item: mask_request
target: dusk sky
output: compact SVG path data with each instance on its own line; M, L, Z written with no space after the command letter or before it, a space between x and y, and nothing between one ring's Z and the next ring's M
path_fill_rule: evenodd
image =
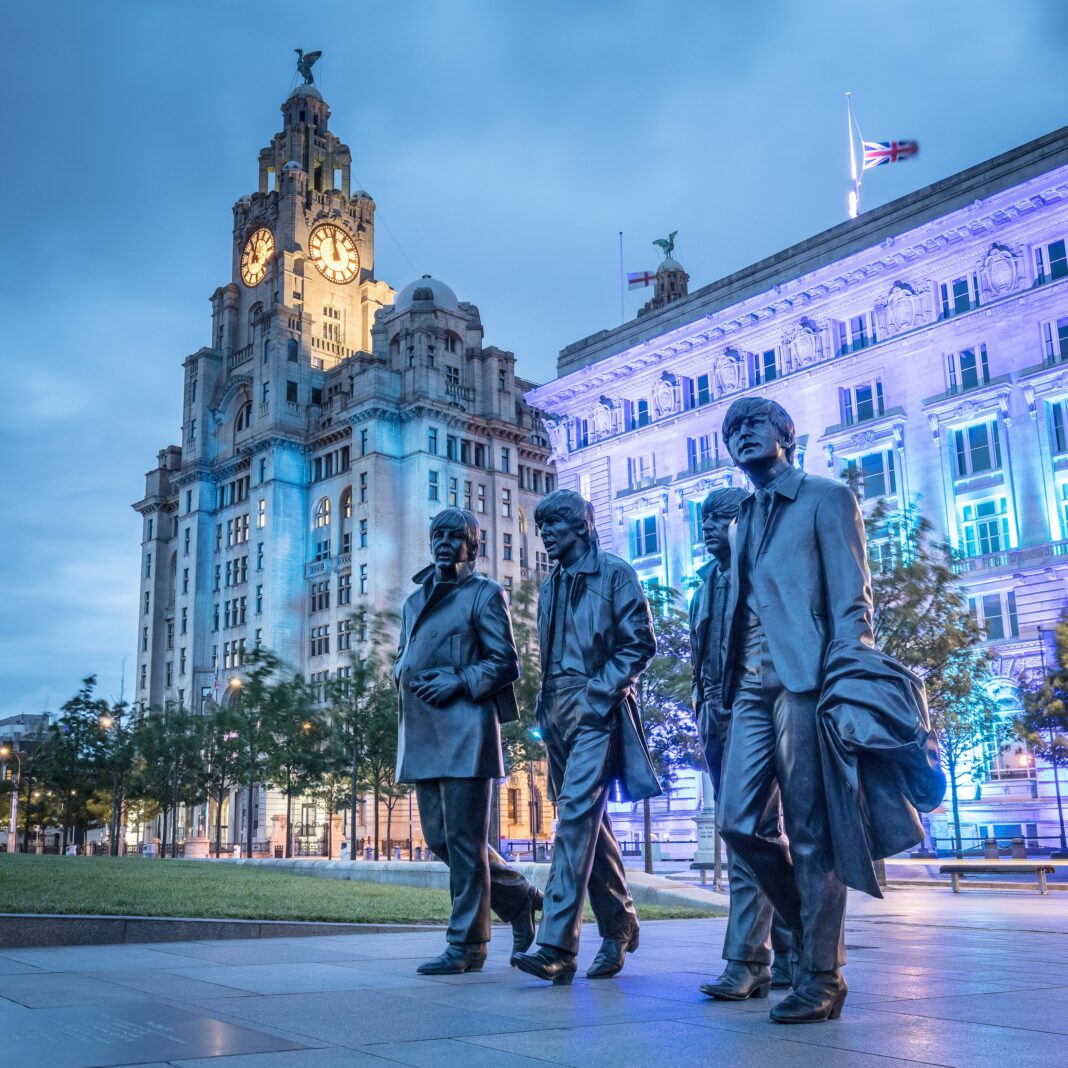
M844 90L851 89L865 138L919 140L919 158L867 174L863 206L875 207L1068 123L1068 2L764 0L659 3L553 2L220 2L5 3L5 100L2 289L4 304L3 387L9 406L0 433L3 492L0 716L58 708L86 674L98 673L102 694L117 697L126 654L126 695L134 689L141 522L132 509L160 447L179 440L182 359L210 341L209 295L229 278L233 201L257 188L257 153L281 127L280 105L296 82L293 48L325 51L314 73L332 112L331 127L352 149L354 182L377 201L377 275L397 288L428 271L480 308L488 342L516 352L520 374L540 381L552 377L559 348L619 321L618 231L624 231L626 270L656 269L654 239L678 230L676 253L697 288L844 220L849 178ZM626 294L628 318L650 293Z

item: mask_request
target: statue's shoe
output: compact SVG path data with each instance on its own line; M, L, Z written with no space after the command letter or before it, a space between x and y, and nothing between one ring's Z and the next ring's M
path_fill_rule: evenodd
M586 974L588 979L612 978L622 970L625 960L626 954L634 952L639 947L639 929L635 926L631 931L620 936L603 939L601 946Z
M797 1024L821 1022L839 1019L847 994L847 985L838 971L816 972L805 971L802 975L797 989L772 1009L769 1015L773 1022L785 1024Z
M536 931L535 914L543 910L543 893L536 887L531 885L528 898L520 912L512 918L511 923L513 935L513 942L510 963L515 967L517 956L530 948L534 941Z
M731 960L727 964L722 974L712 982L701 985L700 991L710 997L721 1000L741 1001L753 998L766 998L772 985L772 973L767 965L752 962Z
M550 981L555 985L570 985L574 978L577 968L575 955L550 946L543 946L535 954L519 953L514 958L513 963L523 972L544 980Z
M430 961L421 964L417 969L418 974L431 975L461 974L481 971L487 957L486 943L454 944L450 943L442 954Z

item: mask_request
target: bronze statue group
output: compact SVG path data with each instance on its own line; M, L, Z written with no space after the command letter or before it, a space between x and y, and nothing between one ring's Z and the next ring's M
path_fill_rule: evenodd
M730 907L720 976L699 989L714 1000L765 998L772 987L793 988L769 1013L777 1024L836 1020L846 999L843 934L847 886L881 897L874 862L923 841L919 812L937 806L945 789L920 680L874 647L863 521L856 498L845 484L808 475L794 466L795 427L777 403L749 397L730 405L721 427L727 448L755 490L723 489L712 492L702 506L702 531L712 561L701 570L690 617L694 711L716 797L717 818L729 852ZM503 588L475 570L479 541L478 518L466 509L446 508L431 521L432 564L415 576L418 588L405 602L395 675L400 695L398 780L414 783L426 844L448 865L452 909L445 952L417 969L428 975L480 971L486 958L492 911L513 927L512 965L542 980L565 985L573 980L587 892L602 941L586 977L603 980L616 975L639 943L639 925L606 804L615 783L630 802L660 794L634 697L635 684L657 650L649 607L633 567L599 548L592 507L575 491L557 490L540 501L534 519L553 568L540 592L537 618L542 680L535 713L548 753L550 787L558 815L551 868L543 894L488 845L491 792L504 773L499 725L518 716L512 688L520 669Z

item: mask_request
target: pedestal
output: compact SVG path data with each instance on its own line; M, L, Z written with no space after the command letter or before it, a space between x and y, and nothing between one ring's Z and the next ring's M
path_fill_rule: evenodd
M281 849L281 856L285 858L286 852L287 821L285 815L275 815L271 817L272 823L272 829L270 841L270 855L273 856L277 855L277 849Z
M694 864L715 864L718 844L712 782L707 773L703 772L701 777L702 809L693 819L696 826L697 849L693 859Z
M209 856L210 844L209 839L205 837L194 837L185 839L185 844L184 855L187 859L192 858L205 858Z

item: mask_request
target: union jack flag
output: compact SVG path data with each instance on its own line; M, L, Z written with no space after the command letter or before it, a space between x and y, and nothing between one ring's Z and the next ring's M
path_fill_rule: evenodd
M864 171L880 165L894 163L915 156L920 148L916 141L900 141L876 142L863 141L863 167Z

